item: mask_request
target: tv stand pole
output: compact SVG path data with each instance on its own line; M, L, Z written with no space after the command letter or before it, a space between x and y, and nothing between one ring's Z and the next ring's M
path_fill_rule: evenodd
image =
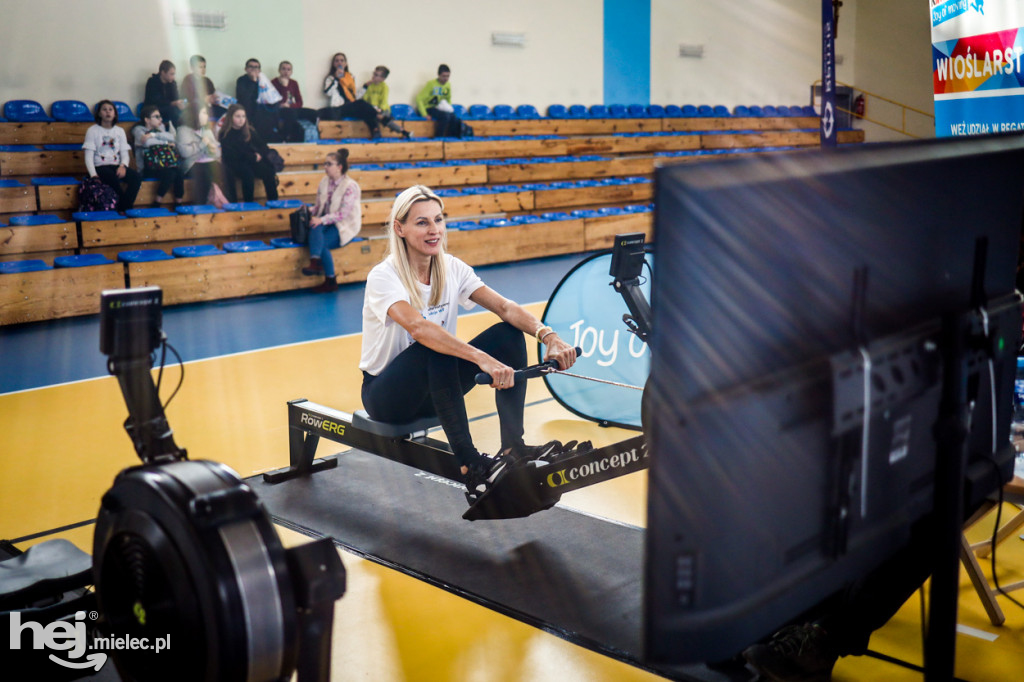
M943 383L939 419L935 429L936 451L934 517L935 534L928 628L924 654L926 682L944 682L954 679L957 613L959 593L959 550L964 516L963 483L966 468L969 409L968 382L969 342L975 335L976 313L972 313L946 320L943 326Z

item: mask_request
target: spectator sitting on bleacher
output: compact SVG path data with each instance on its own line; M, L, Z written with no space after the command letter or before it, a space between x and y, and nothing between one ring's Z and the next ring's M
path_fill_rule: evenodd
M148 177L155 177L158 181L154 205L158 205L162 196L174 186L173 200L176 205L184 196L184 182L178 155L175 148L176 136L174 126L168 122L165 126L158 108L154 105L145 105L141 111L142 121L132 128L133 144L136 157L136 167Z
M421 116L435 120L435 137L459 137L468 136L463 123L453 111L450 80L450 69L445 63L438 66L437 78L427 82L416 97L417 109Z
M158 107L164 120L175 125L179 122L180 113L186 104L185 100L179 97L178 88L175 80L176 72L175 66L170 60L164 60L160 63L158 73L152 75L148 80L145 87L144 105L154 105Z
M356 98L356 82L349 69L346 54L338 52L332 57L331 66L324 82L323 91L329 101L329 106L319 111L320 118L326 120L341 120L347 118L353 118L364 121L369 130L372 138L380 137L380 132L376 109L369 103L364 100Z
M338 287L331 249L340 247L350 242L361 230L361 190L358 184L347 176L349 152L343 148L328 154L324 163L325 177L321 179L317 191L317 197L310 222L308 245L311 257L309 266L301 270L303 274L309 276L323 275L325 280L310 290L318 293L335 291Z
M113 188L118 197L117 211L125 211L133 206L141 184L141 175L130 167L130 148L124 130L116 125L118 120L117 114L114 104L109 100L102 100L96 106L94 116L96 124L89 127L86 133L83 145L85 166L90 177L97 177L105 184Z
M233 104L227 111L219 135L226 178L225 189L228 199L234 203L237 196L234 179L241 180L244 202L252 202L254 197L254 181L257 176L263 181L267 199L274 200L278 198L276 174L268 159L269 148L256 130L248 122L245 109L239 104Z
M278 111L282 129L285 133L285 142L302 142L305 138L303 132L307 125L298 123L304 121L310 124L315 129L317 114L315 110L303 107L303 100L298 82L292 78L293 66L288 60L279 63L279 75L270 82L282 98Z
M282 100L281 95L261 71L261 65L258 59L250 58L245 65L245 74L236 79L236 102L244 108L250 125L256 130L263 139L269 142L281 142L285 137L278 132L278 105Z
M224 194L218 189L213 189L222 181L221 156L221 148L213 129L207 107L191 103L183 113L181 124L177 129L176 142L180 168L185 177L193 180L193 191L197 202L217 203L216 196Z
M189 59L191 73L185 76L181 85L181 94L187 102L193 102L208 108L211 116L215 119L220 118L226 111L226 107L220 105L214 84L206 75L207 62L202 55L194 55Z
M377 119L391 130L401 135L407 139L411 136L397 121L392 120L390 113L388 85L384 82L390 72L386 66L376 66L371 81L364 84L362 98L373 106L377 113Z

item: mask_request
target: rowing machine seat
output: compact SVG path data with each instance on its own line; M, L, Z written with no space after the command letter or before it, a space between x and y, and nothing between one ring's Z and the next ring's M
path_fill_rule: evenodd
M31 547L23 554L0 562L0 610L19 609L25 608L42 599L92 584L92 557L64 539L53 539Z
M402 438L411 434L420 433L439 426L441 421L435 416L422 418L411 422L398 424L376 421L370 418L364 410L356 410L352 416L352 427L385 437Z

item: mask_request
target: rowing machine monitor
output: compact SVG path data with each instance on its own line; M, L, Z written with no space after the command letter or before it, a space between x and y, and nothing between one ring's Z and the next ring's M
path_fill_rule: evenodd
M637 279L641 274L645 256L644 243L646 234L640 232L616 235L612 255L609 274L616 280L625 281Z
M100 348L108 357L108 369L118 377L129 412L125 426L143 464L123 470L102 499L93 540L93 580L100 614L99 631L110 641L150 642L150 647L110 649L122 680L236 680L249 682L289 679L296 671L300 682L327 681L330 674L330 648L334 602L345 593L345 570L330 538L285 550L266 511L253 490L230 467L211 461L188 461L185 451L175 446L151 373L153 352L167 340L160 328L162 293L156 286L142 289L110 291L102 293Z

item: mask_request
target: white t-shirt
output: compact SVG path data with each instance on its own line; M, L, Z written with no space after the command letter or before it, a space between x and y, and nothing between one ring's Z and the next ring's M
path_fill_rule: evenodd
M367 277L362 316L362 350L359 368L375 376L379 375L395 357L414 342L410 334L386 314L392 305L400 301L409 302L409 296L398 275L390 256L372 269ZM435 306L428 306L420 311L424 319L438 324L452 334L456 334L457 314L457 305L462 305L466 309L470 309L475 305L469 297L484 284L471 267L451 254L446 254L447 272L447 284L441 303ZM419 284L423 301L430 301L430 286Z
M87 130L82 149L92 153L92 161L95 166L129 164L130 159L129 155L130 149L125 132L122 128L116 125L108 129L98 124L94 124Z

